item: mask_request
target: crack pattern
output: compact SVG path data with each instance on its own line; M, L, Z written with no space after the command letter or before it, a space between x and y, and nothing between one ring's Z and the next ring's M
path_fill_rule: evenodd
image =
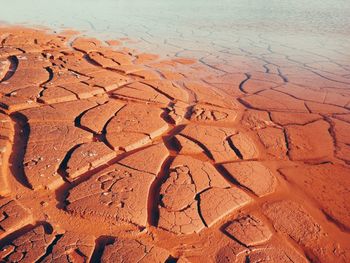
M228 42L213 31L193 42L184 40L186 36L179 29L177 38L164 39L164 47L171 50L166 57L155 54L138 52L129 39L107 41L79 36L72 32L50 33L35 29L1 27L0 34L0 260L14 262L54 261L71 262L123 262L129 260L136 262L209 262L213 261L252 262L270 261L279 262L314 262L349 261L349 219L347 206L350 143L348 134L350 125L349 62L338 57L348 53L345 48L334 50L329 46L329 54L339 54L331 58L316 49L312 51L294 47L259 35L240 37ZM152 29L144 25L145 32L135 44L154 46ZM200 40L204 37L211 37L212 50L205 49Z

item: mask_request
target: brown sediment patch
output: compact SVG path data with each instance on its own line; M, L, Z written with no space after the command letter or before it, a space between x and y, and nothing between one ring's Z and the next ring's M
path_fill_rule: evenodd
M243 55L228 55L221 63L222 54L217 56L217 63L205 58L199 61L178 57L164 59L156 54L143 53L123 47L123 40L104 42L98 39L78 37L71 42L72 33L51 34L45 31L15 27L1 27L2 40L0 48L0 248L0 259L6 261L87 261L122 262L127 261L150 262L251 262L268 260L276 262L305 262L309 260L320 262L346 262L350 260L348 199L349 191L348 181L350 144L349 135L349 93L343 75L337 80L320 81L321 75L302 71L302 64L277 65L288 62L267 49L267 54L252 56L237 48ZM326 64L316 62L309 64L319 73ZM305 76L305 84L299 81Z

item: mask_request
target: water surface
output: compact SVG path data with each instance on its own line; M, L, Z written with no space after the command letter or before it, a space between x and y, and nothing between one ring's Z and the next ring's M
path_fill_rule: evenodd
M85 0L72 1L68 0L55 1L37 0L14 0L10 1L0 0L1 7L0 14L0 20L8 23L47 26L53 28L73 28L102 37L111 38L128 37L142 42L144 48L157 49L166 49L170 52L173 46L180 46L185 49L196 50L217 49L214 44L222 43L226 47L238 38L253 38L259 35L278 41L282 39L288 39L299 47L303 44L308 49L319 42L336 44L343 43L348 37L350 33L350 1L344 0L310 1L298 0L294 1L284 0L217 0L213 1L193 0L155 0L151 1L141 0L103 0L99 1Z

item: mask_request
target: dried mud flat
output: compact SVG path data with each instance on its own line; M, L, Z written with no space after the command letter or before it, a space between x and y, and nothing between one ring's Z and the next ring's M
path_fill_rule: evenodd
M103 41L76 36L75 32L56 33L16 27L0 27L0 143L0 262L311 262L350 262L350 179L350 64L346 61L334 61L325 56L294 57L286 54L287 47L252 44L234 53L224 54L226 63L218 64L209 58L198 60L177 57L165 59L125 47L120 41Z

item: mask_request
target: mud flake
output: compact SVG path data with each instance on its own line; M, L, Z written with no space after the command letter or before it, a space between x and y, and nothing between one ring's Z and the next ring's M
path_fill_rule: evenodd
M111 59L106 57L101 53L99 52L91 51L93 52L89 52L88 57L89 55L89 58L100 66L105 68L109 67L118 66L120 65Z
M39 101L47 104L51 104L63 102L72 101L76 100L77 98L75 94L63 88L59 87L51 87L44 90L41 97L37 100Z
M22 54L23 52L16 48L11 46L3 46L0 52L0 58L4 59L5 58L12 56L16 56Z
M83 81L87 81L90 77L76 73L77 72L66 70L68 69L61 68L57 66L52 66L54 67L50 67L52 71L53 75L51 80L45 84L46 87L50 87L71 84Z
M155 61L156 60L160 57L159 56L155 54L147 53L141 53L137 55L136 56L136 60L134 62L137 64L144 64Z
M271 127L276 126L271 120L269 116L268 112L264 111L252 110L248 110L244 112L241 122L241 124L253 130L257 130L262 129L267 127Z
M79 37L74 40L71 45L72 45L73 48L86 53L96 51L101 47L102 43L98 40L94 38L85 38Z
M197 202L193 202L191 205L180 211L169 211L164 208L160 208L160 212L159 216L158 227L177 234L187 234L198 233L205 228L205 226L202 221L198 213Z
M262 219L255 215L246 215L240 217L236 219L227 226L225 227L224 231L233 237L246 246L254 246L259 245L265 243L272 237L272 233L268 226L264 222Z
M340 159L349 162L350 160L350 145L342 143L337 143L336 152L335 156Z
M137 100L150 102L163 104L167 104L169 103L169 99L162 94L156 91L149 86L139 82L134 82L134 83L124 86L120 88L113 92L113 96L117 97L118 98L124 98L135 99Z
M10 191L9 180L8 176L9 170L8 164L12 148L12 144L14 135L14 128L11 120L9 116L4 114L0 113L0 195L7 195Z
M95 106L96 106L96 103L91 101L85 100L75 101L69 102L59 103L52 105L46 105L42 107L23 110L20 113L27 119L28 123L33 123L48 122L68 122L73 123L76 117L86 110ZM69 111L66 110L69 109Z
M303 126L291 125L286 128L286 131L289 148L289 155L292 160L296 160L321 159L328 158L333 155L333 141L328 131L330 127L328 123L322 120L320 120Z
M350 100L349 96L345 94L341 94L334 92L334 90L333 89L329 89L329 92L327 92L326 97L323 103L336 105L341 107L345 107L349 104Z
M193 182L191 176L187 173L189 172L187 167L179 167L175 168L173 172L170 172L169 177L166 181L161 187L160 191L162 208L163 207L168 210L173 212L180 211L187 208L194 202L196 194L196 188Z
M144 71L146 68L142 65L132 64L128 64L126 65L116 65L109 67L109 68L121 73L121 74L128 75L136 73L140 71Z
M338 144L339 143L350 144L350 140L349 136L350 132L350 124L344 121L332 118L332 124L334 128L335 138Z
M221 162L233 160L237 160L238 158L233 150L230 146L228 141L228 137L237 132L234 128L223 128L210 126L206 126L190 124L191 125L187 125L185 129L181 131L182 135L193 140L197 143L201 143L199 144L205 146L216 162Z
M253 191L256 195L260 197L274 192L277 185L277 182L275 176L270 169L266 167L263 163L256 161L247 161L245 162L241 162L229 163L223 164L223 166L239 184Z
M147 105L133 104L129 104L123 108L111 119L106 128L107 133L106 137L109 143L116 149L120 148L125 149L131 145L135 145L132 148L141 146L149 142L149 138L153 139L163 133L168 129L168 124L159 116L162 114L162 110ZM133 133L132 138L128 137L129 133Z
M230 141L231 145L235 145L234 146L239 152L238 156L243 159L245 160L250 159L255 159L259 157L260 153L258 148L256 144L253 140L248 134L241 132L238 133L231 136L230 136L228 140Z
M294 202L290 201L277 201L277 202L266 204L264 212L273 222L275 228L283 233L287 234L293 239L297 242L303 244L312 243L316 241L321 238L322 229L302 206Z
M64 124L60 122L56 123L43 123L29 126L31 129L24 159L24 171L27 179L32 188L35 189L43 187L54 188L63 183L63 179L57 172L59 166L67 154L67 151L77 144L89 141L92 139L92 134L74 127L72 124Z
M125 52L119 51L106 50L108 49L104 50L103 55L111 59L120 65L132 65L133 63L134 57L129 54Z
M190 120L192 121L205 122L214 122L212 123L218 122L222 122L233 123L236 121L237 117L237 111L217 107L208 105L203 105L197 104L192 108L191 113Z
M52 252L48 256L44 258L42 262L48 263L51 262L89 262L93 253L95 245L95 239L92 235L70 232L66 232L59 239L53 247Z
M184 89L174 83L175 82L164 80L144 80L143 83L149 85L163 94L167 94L166 95L174 100L182 101L183 102L187 102L189 98L188 92Z
M5 76L9 70L11 65L11 64L9 60L2 60L1 58L0 62L0 80L2 80ZM0 56L1 57L1 54Z
M18 89L12 92L7 94L7 96L20 99L20 98L30 100L34 102L36 101L39 96L39 94L42 89L41 87L37 86L26 86L28 87Z
M21 110L31 108L39 106L38 105L34 100L26 98L14 96L5 96L1 98L0 99L0 107L7 110L10 113Z
M293 124L305 125L306 124L317 120L322 118L321 116L317 114L307 113L303 113L283 112L271 112L271 117L274 122L279 124L283 126Z
M324 260L328 262L335 260L341 260L345 262L347 257L346 248L341 247L337 242L325 233L324 230L310 214L306 209L296 202L287 200L283 200L265 204L262 210L272 222L274 227L278 231L291 238L305 249L308 257L315 261Z
M200 161L188 156L177 156L173 161L169 170L169 175L167 179L162 185L160 189L160 195L159 216L158 227L179 234L188 234L200 232L205 226L198 212L198 206L197 195L204 190L213 187L219 187L222 189L229 186L229 185L210 163Z
M204 220L207 226L210 227L227 215L244 206L253 201L246 193L239 189L230 187L232 188L220 189L222 188L211 188L207 190L200 194L200 200L199 209Z
M160 247L155 246L147 243L136 240L130 239L117 239L114 244L108 245L105 248L102 256L101 261L107 263L138 262L142 263L155 262L160 263L165 262L170 255L168 251Z
M91 76L89 75L103 70L102 68L87 61L85 56L77 52L73 52L69 53L67 52L66 51L65 56L63 56L58 59L52 61L56 66L60 66L62 68L66 70L78 73L80 75Z
M34 262L41 258L45 254L48 247L54 239L56 237L52 234L46 234L44 227L40 225L12 241L10 245L14 247L13 251L5 258L10 262Z
M306 263L310 261L302 254L293 247L280 240L277 242L272 243L274 244L269 244L263 247L259 248L255 248L246 256L245 260L250 260L248 261L254 263L267 262L273 262L288 263L295 262Z
M260 91L271 89L279 86L279 84L277 83L272 82L263 80L253 79L249 79L248 81L244 83L243 87L242 87L245 92L252 94L256 93Z
M26 54L22 56L17 56L18 61L18 65L16 70L14 74L8 81L0 83L0 88L2 93L10 93L18 89L24 88L30 86L38 86L43 83L49 80L49 72L44 67L49 66L49 62L45 60L43 56L39 53L32 53L30 54Z
M276 91L270 90L266 90L259 93L259 94L247 96L241 99L242 101L255 109L265 110L270 111L303 112L308 112L304 104L304 101L296 99L290 96Z
M190 154L188 155L195 154L200 154L204 152L204 150L197 144L193 141L185 137L180 134L181 135L176 135L175 137L180 148L179 151L180 154L184 154L185 155Z
M7 115L3 113L0 113L0 137L7 140L12 140L12 139L14 135L14 127L13 129L11 118Z
M312 101L316 102L323 103L324 100L326 95L326 92L322 90L318 90L310 88L301 87L296 85L290 84L286 85L288 86L281 86L275 89L288 94L301 100Z
M73 180L78 177L82 174L103 164L106 163L116 156L117 152L113 151L102 142L92 142L86 143L81 145L73 151L71 156L67 164L67 173L69 178Z
M151 139L148 134L131 132L120 132L116 133L110 132L107 136L108 143L112 146L114 150L122 150L128 152L149 144L153 141Z
M283 130L281 129L271 127L267 127L267 128L259 130L258 131L258 135L260 140L265 148L266 153L273 158L280 159L286 159L287 149L286 145L285 136Z
M162 164L166 159L168 157L169 153L167 149L163 143L158 143L160 144L153 145L147 148L135 153L128 156L120 161L118 162L121 164L139 171L144 171L156 175L160 172Z
M100 133L102 132L104 127L107 123L109 119L113 117L125 104L123 102L116 100L110 100L106 103L98 106L91 109L84 113L80 120L80 124L85 127L96 133Z
M80 184L71 190L68 197L69 204L67 208L68 211L93 220L97 219L102 220L106 220L114 224L124 224L129 223L136 224L140 226L146 226L147 220L147 204L150 185L154 179L154 175L134 170L118 164L115 164L97 174L93 175L90 179Z
M88 75L93 78L86 81L84 81L88 84L92 86L97 86L102 88L107 92L118 88L124 85L132 82L131 78L128 77L118 73L106 70L102 71L94 72Z
M172 70L163 69L159 69L160 74L167 80L172 81L180 81L184 79L185 79L185 75L179 72L176 72Z
M31 223L32 219L31 213L16 201L9 198L0 199L0 238L1 238L13 232L30 223Z
M312 113L317 114L333 114L337 113L340 114L345 113L349 113L349 110L345 108L333 105L326 104L322 103L310 102L306 102L307 107L309 108Z
M281 173L286 177L288 181L291 181L303 190L309 196L316 200L320 205L328 216L332 217L336 222L340 223L339 227L350 229L350 216L348 212L350 208L347 198L349 195L350 184L348 178L350 172L349 168L341 165L331 164L322 164L318 165L307 165L280 169ZM335 176L338 180L333 180Z
M167 117L169 117L169 120L176 125L180 124L184 119L186 114L187 114L187 108L189 105L185 103L179 101L174 104L167 107L167 110L169 110Z
M75 82L77 83L65 84L64 84L60 86L67 90L68 90L73 93L80 99L85 99L90 98L96 95L104 94L105 92L102 88L94 87L87 85L81 82Z
M225 108L234 108L239 107L237 103L231 101L233 100L228 100L224 95L220 93L211 86L208 85L202 82L188 81L186 81L184 85L188 89L194 93L197 101L198 102L215 105L218 106Z
M151 70L139 70L141 71L134 72L128 75L138 77L144 80L161 80L161 76L155 71Z

